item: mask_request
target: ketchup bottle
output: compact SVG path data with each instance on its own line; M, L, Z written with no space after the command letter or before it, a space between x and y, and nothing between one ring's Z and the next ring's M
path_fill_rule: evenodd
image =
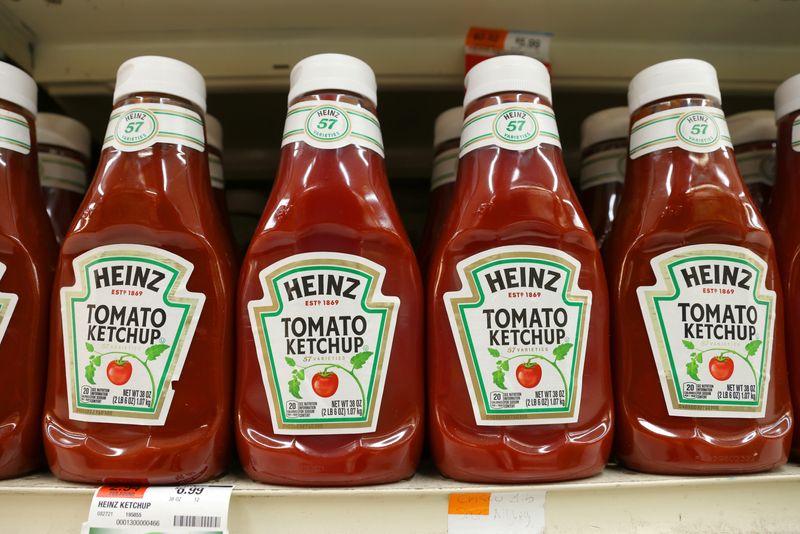
M427 272L430 256L440 235L450 209L455 189L455 184L458 167L458 147L464 112L463 107L459 106L446 110L437 116L434 126L434 157L431 181L431 198L419 253L419 262L423 274Z
M565 170L551 98L550 79L546 66L530 57L501 55L476 65L466 76L465 118L460 145L460 161L453 207L431 261L428 294L428 376L431 446L436 465L444 475L463 481L492 483L552 481L591 476L603 469L611 449L612 405L609 368L607 289L597 244L582 212Z
M52 113L39 113L36 119L36 127L38 143L40 180L48 215L54 230L57 242L61 244L82 201L87 187L88 164L91 153L91 141L89 129L74 118Z
M716 71L709 63L689 58L658 63L635 75L627 92L632 125L625 188L617 219L606 249L611 292L617 426L616 456L627 466L640 471L670 474L709 474L757 472L786 463L793 415L787 386L781 292L774 247L770 236L739 175L721 103Z
M775 159L777 130L774 111L768 110L754 110L733 115L728 118L728 124L735 152L736 161L744 183L748 190L754 202L763 214L768 204L775 179Z
M579 185L581 203L599 246L602 248L610 232L615 219L623 187L627 154L628 112L626 107L616 107L599 111L588 116L581 124L581 167Z
M41 417L46 368L50 293L57 248L39 187L34 119L37 109L37 87L33 79L21 70L7 63L0 62L0 206L0 347L0 359L3 363L3 371L0 375L0 479L20 476L42 465L41 431Z
M800 211L800 130L800 73L788 79L779 86L775 94L775 117L777 121L776 174L775 185L768 210L769 227L775 240L786 305L785 323L787 327L786 343L790 374L790 384L796 414L800 408L800 337L796 331L800 315L800 231L797 222L797 216ZM800 427L794 426L793 456L800 457Z
M95 483L165 484L204 481L221 473L228 462L231 422L233 319L233 254L216 210L209 177L204 128L205 84L201 74L185 63L169 58L148 56L130 59L119 67L112 111L96 175L74 222L63 243L56 275L51 326L51 353L44 421L46 451L52 472L61 479Z
M337 54L320 54L302 60L292 69L288 109L277 179L244 261L239 283L237 325L236 437L240 458L247 475L258 481L294 485L338 486L389 482L412 476L419 459L423 440L422 307L421 282L417 264L388 188L380 126L376 114L376 82L370 66L355 58Z

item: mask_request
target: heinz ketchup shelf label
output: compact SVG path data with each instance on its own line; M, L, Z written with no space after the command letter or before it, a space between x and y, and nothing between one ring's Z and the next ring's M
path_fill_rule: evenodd
M381 266L358 256L331 253L310 253L296 255L279 262L262 271L260 277L266 298L249 303L250 318L276 434L357 433L374 431L377 424L400 303L399 298L383 295L381 290L387 271Z

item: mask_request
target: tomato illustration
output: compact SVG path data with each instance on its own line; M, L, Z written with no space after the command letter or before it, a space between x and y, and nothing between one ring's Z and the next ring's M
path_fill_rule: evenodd
M124 385L130 379L133 370L132 365L129 361L114 360L114 361L109 362L106 372L108 378L111 383L119 386Z
M520 385L528 389L535 388L539 383L542 376L542 367L537 363L525 363L519 365L516 370L516 378Z
M317 395L324 398L331 397L337 391L339 382L338 376L332 372L323 371L314 375L312 379L312 388Z
M709 363L709 369L710 373L715 380L722 381L726 381L732 376L734 369L734 362L731 358L720 355L711 359Z

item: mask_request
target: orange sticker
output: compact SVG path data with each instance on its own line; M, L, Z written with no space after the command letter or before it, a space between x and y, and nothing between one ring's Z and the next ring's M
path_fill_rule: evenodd
M147 488L143 487L115 486L101 486L97 493L97 497L110 498L129 498L142 499Z
M503 29L498 29L471 27L468 32L465 43L467 47L486 48L498 50L503 50L508 31Z
M458 493L449 495L448 514L453 515L484 515L488 516L490 511L490 503L491 493Z

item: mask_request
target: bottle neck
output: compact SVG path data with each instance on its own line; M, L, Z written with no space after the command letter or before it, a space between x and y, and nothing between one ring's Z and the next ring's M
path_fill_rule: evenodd
M113 125L115 115L139 106L159 118L156 140L153 144L143 143L141 147L130 151L122 150L107 139L115 133L108 130L98 167L98 179L105 184L122 184L133 189L144 189L150 191L178 191L186 187L196 188L209 185L208 152L205 146L205 134L204 111L198 106L181 98L155 93L142 93L128 96L115 103L111 115ZM188 121L195 126L199 123L202 136L197 132L190 135L181 130L176 136L169 130L182 128L167 127L163 125L175 116L182 117L186 114L180 120ZM190 139L197 139L197 143L193 145ZM157 107L169 105L169 109Z
M27 154L8 148L0 147L0 193L4 198L4 206L8 206L8 201L13 206L25 206L27 202L41 198L37 163L38 157L35 127L35 120L33 114L21 107L9 102L0 100L0 110L11 112L23 117L28 127L29 134L28 150ZM23 138L18 141L24 142Z
M695 193L706 195L711 194L733 195L747 202L742 181L733 154L723 117L719 134L721 141L711 146L710 151L694 150L668 142L662 148L636 156L634 144L647 142L658 143L657 139L634 139L634 129L638 130L650 117L660 113L674 118L665 120L660 124L668 124L671 119L677 124L668 132L675 136L675 128L682 131L678 123L681 112L691 108L704 108L697 110L707 114L722 115L719 102L715 99L704 95L681 95L660 100L643 106L631 115L631 152L628 157L625 184L625 198L644 203L658 211L667 199ZM674 110L675 114L665 113Z
M559 143L551 137L542 136L542 132L556 130L554 119L551 127L546 127L544 118L537 128L537 137L541 142L529 148L519 149L525 144L510 145L497 141L466 153L461 157L458 182L464 182L463 190L466 194L482 196L482 192L494 195L521 188L537 187L547 189L563 196L571 190ZM510 109L521 108L530 110L534 108L552 114L550 101L543 97L532 93L508 92L483 97L469 104L465 113L465 133L472 118L480 116L482 111L495 106L506 106ZM496 131L499 126L483 126L484 132L476 132L476 139L481 133L492 136L490 128ZM498 123L504 112L498 109L498 116L493 124ZM512 128L511 120L505 122L505 129ZM517 125L514 129L522 127Z
M377 187L388 187L383 156L374 150L358 144L347 144L331 143L331 149L323 144L312 145L302 139L287 143L282 147L280 164L275 184L276 188L297 190L296 186L301 186L302 190L315 187L340 187L362 194L366 194ZM366 112L368 116L376 117L376 106L367 99L358 94L341 91L324 91L302 95L290 103L290 107L303 103L321 103L344 104L358 108Z

